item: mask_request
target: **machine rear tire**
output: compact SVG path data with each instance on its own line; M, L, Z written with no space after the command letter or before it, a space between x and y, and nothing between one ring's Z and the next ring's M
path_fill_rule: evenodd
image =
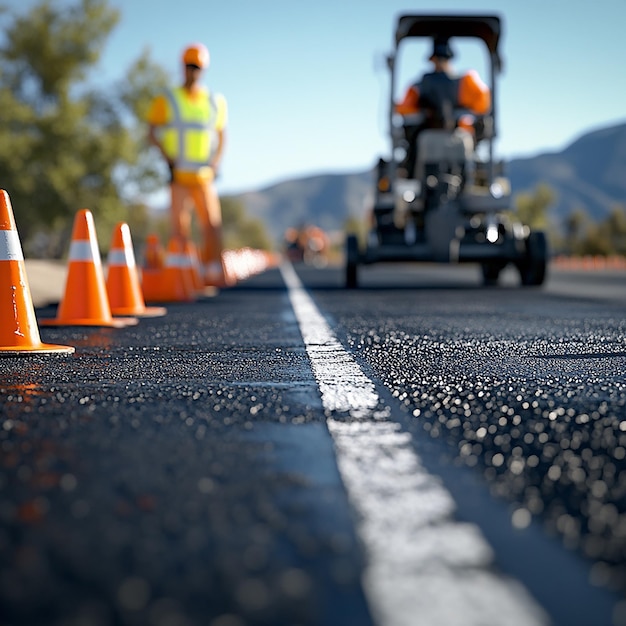
M354 289L358 287L358 263L359 253L358 240L355 235L348 235L346 242L346 256L345 279L345 284L347 289Z
M545 280L548 258L548 248L547 239L545 233L540 230L535 232L531 232L526 241L526 257L523 262L519 264L518 268L520 273L522 286L539 286L543 284Z
M488 286L495 286L498 284L499 276L503 268L502 264L497 262L490 261L482 263L481 267L483 280L483 285Z

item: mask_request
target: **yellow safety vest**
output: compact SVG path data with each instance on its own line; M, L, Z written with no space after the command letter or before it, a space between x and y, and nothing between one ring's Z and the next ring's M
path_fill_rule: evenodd
M210 159L217 111L214 99L206 90L202 89L202 97L196 96L191 99L184 88L178 87L165 92L171 113L169 122L162 126L162 144L166 153L175 163L175 167L178 171L185 172L199 173L202 169L207 167Z

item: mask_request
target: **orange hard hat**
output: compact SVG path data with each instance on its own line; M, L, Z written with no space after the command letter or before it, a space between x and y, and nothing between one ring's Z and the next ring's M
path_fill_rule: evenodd
M184 50L183 57L183 63L186 65L194 65L204 69L209 66L209 53L207 48L202 43L197 43L189 46Z

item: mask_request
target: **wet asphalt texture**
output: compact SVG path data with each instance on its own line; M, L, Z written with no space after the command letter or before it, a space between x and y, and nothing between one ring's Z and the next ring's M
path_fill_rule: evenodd
M168 305L168 314L125 329L41 328L42 340L77 346L73 357L0 358L0 624L8 626L69 625L240 626L262 624L366 625L372 622L360 582L364 553L355 533L355 521L340 479L317 388L280 276L275 271L195 304ZM382 390L416 438L440 444L456 468L480 477L496 500L509 503L512 527L538 523L550 539L589 564L590 582L626 598L626 306L624 302L561 295L534 289L486 289L466 284L402 284L397 274L355 291L340 290L341 277L306 269L301 275L338 337ZM53 317L53 308L38 310L40 316Z
M166 317L142 319L138 326L121 329L91 328L40 328L42 340L76 346L75 356L0 359L0 623L4 626L71 625L238 626L257 624L367 624L371 622L360 585L361 550L354 533L352 515L340 480L317 389L284 288L274 276L275 289L243 292L234 289L192 304L169 305ZM37 310L40 317L53 317L54 308Z
M420 285L418 278L407 288L394 289L378 281L338 298L332 289L315 291L316 300L332 319L339 336L373 378L382 382L409 418L414 432L446 443L452 463L481 472L495 498L511 502L511 524L522 529L534 521L569 550L576 551L591 563L590 582L626 595L626 301L558 295L540 289L484 288L464 282L447 288ZM617 278L622 292L626 277L613 275L607 278L608 290ZM573 279L565 274L555 292ZM593 285L594 276L584 278Z

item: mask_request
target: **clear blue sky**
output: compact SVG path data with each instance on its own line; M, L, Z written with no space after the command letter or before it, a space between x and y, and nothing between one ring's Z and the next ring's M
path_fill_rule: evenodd
M100 67L102 81L118 81L144 48L149 48L152 58L167 69L176 83L181 79L180 53L189 42L202 41L209 47L212 63L203 80L209 87L224 94L229 104L228 145L218 186L221 193L250 190L286 179L317 173L359 171L373 166L379 155L388 155L389 143L386 134L388 75L381 60L391 49L396 17L402 13L498 13L505 22L501 48L505 67L499 85L500 114L497 153L505 158L561 149L588 130L626 122L626 35L626 0L478 0L472 1L322 0L301 3L295 0L176 0L109 0L121 13L121 20L107 43ZM425 49L403 57L402 87L427 68ZM478 51L458 44L455 69L462 70L484 62ZM35 0L14 0L9 3L21 12Z

